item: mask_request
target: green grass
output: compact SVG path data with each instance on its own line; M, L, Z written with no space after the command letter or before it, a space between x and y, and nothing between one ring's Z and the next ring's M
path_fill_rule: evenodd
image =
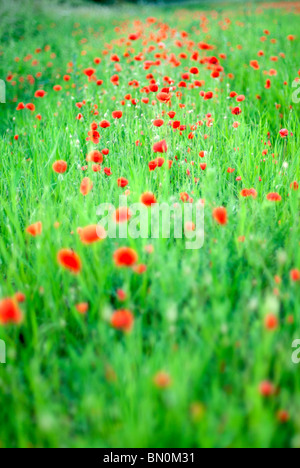
M0 299L22 291L27 299L21 306L25 318L21 325L0 326L0 336L7 344L7 364L0 366L0 447L287 447L300 445L300 367L291 362L292 341L300 336L300 283L290 281L290 270L300 268L299 231L299 191L290 190L290 183L300 180L299 104L292 103L292 83L299 73L299 37L289 42L286 36L298 33L300 16L291 11L232 5L215 7L217 18L206 4L204 12L209 19L208 32L199 31L200 15L195 7L185 9L124 6L118 10L91 6L20 7L17 2L14 10L3 4L0 38L0 79L12 73L16 86L7 81L7 105L0 105L0 271ZM202 64L198 78L205 80L205 91L218 89L216 98L204 102L198 89L180 88L185 109L179 108L177 97L172 96L172 109L187 128L181 136L165 125L157 130L150 122L168 108L162 103L122 107L120 102L128 92L139 100L146 95L127 85L132 78L147 86L146 73L153 73L162 88L165 74L179 82L184 71L195 63L188 58L176 69L163 59L161 66L145 71L142 62L124 59L125 46L113 41L134 31L133 19L144 22L148 16L155 16L179 31L185 30L196 44L204 40L217 47L210 55L225 53L223 81L213 79ZM120 175L129 179L130 203L137 202L144 191L151 190L159 202L180 202L180 193L186 191L196 200L205 199L205 243L201 250L185 250L185 239L123 240L109 239L91 246L82 246L76 228L99 222L96 210L102 201L117 204L119 195L125 191L116 185ZM112 176L82 170L87 152L95 146L85 141L91 122L108 118L112 127L101 131L99 147L111 149L102 166L111 167ZM143 275L114 267L113 254L118 245L131 245L148 268ZM110 327L110 314L122 306L115 293L121 287L129 295L124 305L133 312L135 320L132 332L126 335ZM178 156L170 171L165 166L150 173L148 167L156 135L168 141L167 160ZM84 263L81 275L74 276L57 265L56 254L63 247L74 248ZM101 53L108 43L121 58L120 87L111 85L110 78L115 72L113 63ZM241 116L233 116L228 107L236 102L227 98L230 90L246 96ZM96 55L103 59L95 68L102 87L88 81L81 70L92 65ZM229 220L226 226L218 226L211 217L215 206L227 207ZM210 112L215 125L198 127L193 140L188 140L189 127ZM170 374L171 384L167 389L157 389L152 380L161 369ZM259 394L259 383L269 379L277 389L274 395L266 399ZM27 226L37 221L43 222L43 235L33 238L24 232ZM53 172L52 163L59 158L68 161L68 170L62 177ZM269 312L278 316L279 324L275 331L265 330L264 319ZM78 190L85 175L93 180L94 188L86 198ZM167 36L163 40L167 53L192 52L175 46L173 37ZM253 187L259 192L256 199L240 197L240 190ZM264 70L277 69L270 89L266 89ZM37 105L35 112L14 110L20 101ZM208 150L206 172L199 168L199 150ZM268 192L279 192L283 199L279 204L266 201ZM74 306L80 302L89 302L89 312L82 317ZM285 424L278 422L277 411L288 410L291 419ZM115 124L110 114L114 109L123 109L123 118ZM75 67L68 84L62 80L71 61ZM295 135L284 141L279 135L280 128L286 128ZM34 99L34 92L41 87L48 93L44 99ZM42 71L42 76L31 86L25 78ZM256 72L248 65L250 60L258 59L262 68ZM229 16L231 25L223 30L218 22ZM114 28L126 20L124 33L117 35ZM144 247L152 242L155 253L146 255ZM266 28L271 32L264 44L259 40ZM84 99L87 104L79 111L74 104ZM140 39L133 44L137 53L143 49ZM98 104L99 116L91 115L92 105ZM59 94L52 90L55 83L64 86ZM159 48L144 55L152 61ZM281 285L275 284L274 275L282 277ZM241 122L237 131L232 128L234 120ZM265 57L257 58L257 51L264 50ZM82 111L84 121L74 119ZM236 169L233 174L226 173L229 166ZM245 236L245 243L238 242L238 236ZM22 59L32 53L31 61ZM276 54L278 62L269 61ZM143 146L134 145L139 138Z

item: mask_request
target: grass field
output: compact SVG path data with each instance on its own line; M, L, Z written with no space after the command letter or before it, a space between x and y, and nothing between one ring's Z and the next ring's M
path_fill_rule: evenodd
M212 5L177 7L132 6L103 8L85 4L77 6L3 2L0 7L0 76L6 83L6 104L0 104L0 273L0 339L6 343L6 364L0 364L0 447L300 447L300 356L291 344L300 337L300 274L299 225L300 135L299 131L300 89L299 2ZM201 249L187 249L185 239L97 238L97 207L106 201L118 208L119 196L126 193L129 206L150 191L158 203L204 203L205 239ZM119 247L127 247L125 266L120 267ZM161 152L156 154L154 144L165 140Z

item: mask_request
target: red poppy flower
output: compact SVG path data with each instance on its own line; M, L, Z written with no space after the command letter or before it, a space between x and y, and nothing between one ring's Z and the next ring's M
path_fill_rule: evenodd
M290 418L290 415L288 411L286 410L279 410L277 413L277 420L282 424L284 424L288 422Z
M88 132L88 136L87 141L91 141L95 144L98 144L99 142L100 136L99 132L95 130L92 130Z
M90 78L93 74L94 75L96 70L93 68L87 68L83 70L83 72L86 76Z
M25 108L26 106L26 110L27 109L33 112L35 111L35 105L33 103L30 103L26 104Z
M121 118L123 114L122 111L117 110L112 112L112 117L115 119L119 119Z
M134 265L138 260L138 256L135 250L131 248L127 247L121 247L115 251L113 258L116 265L117 266L122 267L130 267Z
M83 228L78 228L77 231L79 235L81 242L85 244L90 244L101 241L102 240L106 238L106 232L104 228L100 225L90 225Z
M120 60L120 59L117 54L113 54L110 59L112 62L119 62Z
M90 162L99 163L101 164L103 161L103 155L100 151L96 150L92 150L94 151L89 152L86 158L86 161Z
M31 225L26 228L26 232L30 234L31 236L35 237L41 235L42 231L42 224L41 222L37 222Z
M180 121L176 120L171 123L173 124L171 124L173 129L176 129L180 127Z
M69 249L63 249L58 252L57 259L58 263L64 268L68 270L74 274L76 274L80 273L82 266L80 258L73 250Z
M158 85L154 83L153 83L149 85L149 88L151 92L157 92L158 90Z
M47 93L43 90L38 90L36 91L34 96L37 98L43 98L46 94Z
M266 89L270 89L271 87L271 81L272 80L268 79L266 81L265 87Z
M16 299L8 298L3 298L5 299L0 300L0 325L16 324L20 324L21 323L23 319L23 315L19 307Z
M283 199L282 198L278 193L274 192L275 193L270 193L266 196L267 200L275 202L279 202Z
M122 177L121 177L117 179L117 184L118 186L123 188L127 186L129 182L128 181L126 178Z
M157 161L155 160L151 161L148 163L149 170L152 171L156 169L157 167Z
M89 307L88 303L84 302L85 303L80 303L75 306L77 311L81 314L86 314L89 308Z
M194 223L191 221L187 221L184 226L184 231L187 232L195 231L196 228L195 223Z
M83 196L85 196L92 190L93 186L93 182L87 177L85 177L82 181L80 187L80 191Z
M52 166L54 172L61 174L66 172L67 170L68 165L67 164L64 160L58 160L57 162L56 160Z
M182 192L181 194L180 192L180 197L181 199L184 203L188 201L190 197L189 196L187 192Z
M267 381L263 381L259 386L259 391L261 395L265 397L269 397L273 395L275 391L274 385L271 382Z
M268 330L275 330L278 326L278 319L275 314L269 313L271 314L267 314L264 321L265 328Z
M140 265L135 265L132 267L134 272L140 275L146 272L147 270L147 266L144 264L138 264Z
M171 111L169 111L168 114L168 116L172 119L175 117L176 113L177 112Z
M156 387L163 389L168 388L171 384L172 382L170 377L169 374L163 371L160 371L154 376L153 381Z
M238 107L234 107L231 111L233 115L240 115L242 112L242 110Z
M156 96L158 101L162 102L163 103L167 103L169 102L171 98L171 94L166 92L159 92Z
M213 98L213 92L209 91L209 92L204 93L204 100L209 100Z
M257 60L252 60L251 62L250 60L250 65L253 69L258 70L260 68L259 64Z
M116 329L126 332L128 332L132 329L134 321L134 317L131 311L126 309L119 309L121 310L117 310L112 314L111 321L111 326Z
M111 83L116 86L120 85L119 84L119 76L115 74L116 75L113 75L110 79Z
M103 170L106 176L111 176L112 174L111 168L109 168L105 167Z
M163 140L158 142L157 142L153 144L153 152L156 153L163 153L167 152L167 144L165 140Z
M118 208L117 208L113 215L113 218L116 223L121 223L126 222L130 219L132 215L128 207L120 207Z
M16 292L14 296L14 297L18 303L22 303L25 302L26 298L25 294L21 292Z
M17 111L25 109L25 107L24 103L20 102L17 107L16 109Z
M164 123L165 122L161 119L156 119L153 121L153 125L156 127L161 127Z
M296 269L292 269L290 273L290 277L292 281L296 282L300 281L300 270Z
M141 200L140 198L141 203L142 203L147 206L151 206L151 205L156 203L156 199L153 193L151 192L146 192L141 195Z
M243 189L241 192L241 196L244 197L250 197L250 196L255 199L257 197L257 193L255 189L253 188L249 189Z
M118 300L122 302L126 300L127 296L126 292L122 289L118 289L116 292L116 293Z
M297 191L299 189L299 185L297 181L295 181L290 184L290 188L294 190L295 191Z
M106 128L110 127L110 122L106 120L104 120L100 122L99 125L101 128Z
M99 164L93 164L92 167L93 172L100 172L101 170L101 165Z
M289 135L289 131L286 129L281 129L279 132L280 136L283 138L287 137Z
M226 208L222 207L218 207L213 210L213 217L218 224L222 225L226 225L228 221L227 211Z
M157 157L155 161L157 165L157 167L162 167L165 161L166 160L162 157Z

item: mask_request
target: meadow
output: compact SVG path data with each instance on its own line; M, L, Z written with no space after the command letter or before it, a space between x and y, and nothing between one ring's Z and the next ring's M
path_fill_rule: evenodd
M6 363L0 364L0 447L187 447L300 447L300 350L300 315L299 185L300 177L300 91L299 2L214 4L170 6L134 6L102 7L85 3L77 5L2 1L0 8L0 77L6 84L6 104L0 104L0 339L6 344ZM188 203L205 207L205 239L201 249L186 249L185 238L116 239L99 235L98 205L108 202L117 208L112 214L116 224L126 225L133 214L118 208L120 194L127 197L128 205L141 201L146 206L163 202L181 207ZM191 222L186 228L191 232L195 227Z

